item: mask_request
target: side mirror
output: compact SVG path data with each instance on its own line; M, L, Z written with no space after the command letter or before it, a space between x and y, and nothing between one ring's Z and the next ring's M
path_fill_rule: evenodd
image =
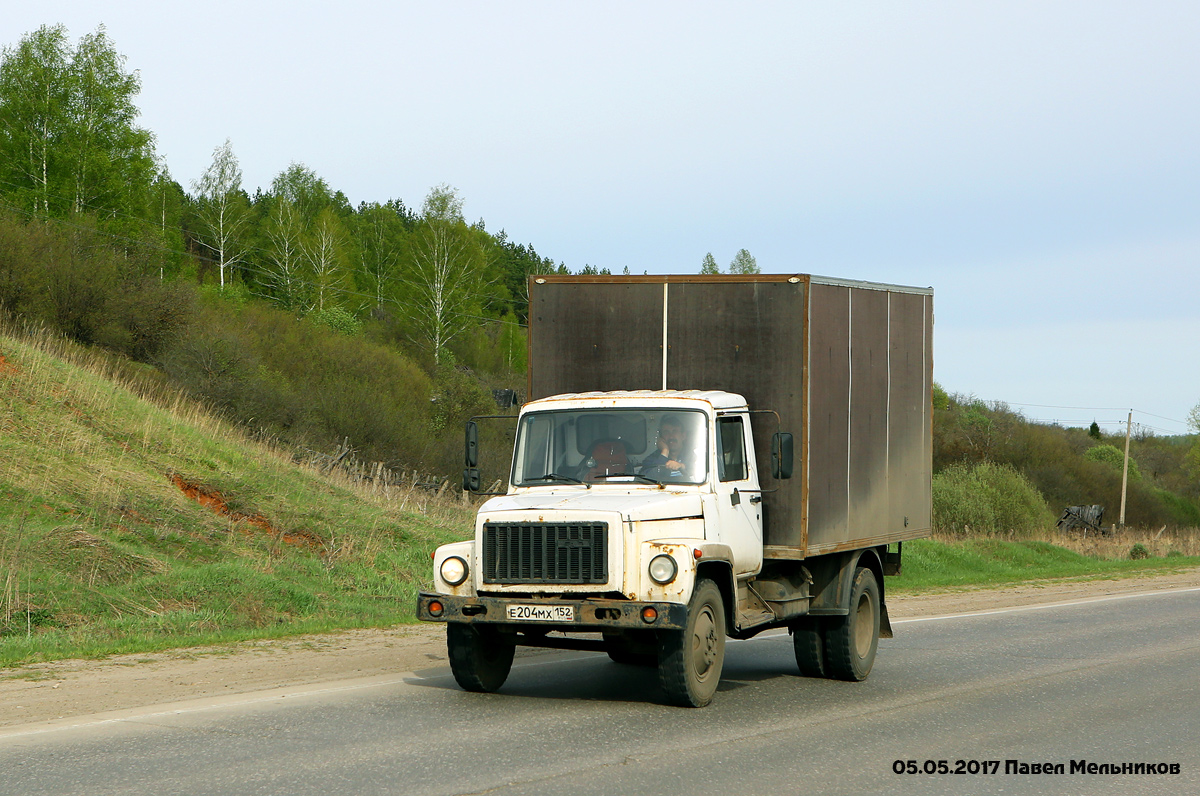
M478 465L478 428L477 424L473 419L466 422L465 433L465 466L468 468L476 468Z
M481 488L481 478L479 468L470 467L463 470L463 490L469 492L479 492Z
M793 434L784 432L776 432L772 437L771 447L772 477L777 480L791 479L793 472Z

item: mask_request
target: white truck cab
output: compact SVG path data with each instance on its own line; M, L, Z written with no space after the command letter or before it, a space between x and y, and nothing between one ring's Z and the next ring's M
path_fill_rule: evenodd
M756 574L762 566L762 513L756 462L746 448L751 423L744 398L725 392L636 391L561 395L529 403L521 410L509 493L484 502L478 511L474 541L440 547L435 556L436 591L457 596L484 594L562 594L566 585L572 594L617 596L631 600L686 603L700 547L727 561L736 576ZM457 586L443 578L441 560L458 556L469 568L465 579L454 569ZM683 432L674 452L660 441L663 422ZM671 558L656 565L655 578L647 567L657 555Z
M658 643L646 631L683 630L701 572L733 598L737 583L760 573L763 563L762 495L753 451L749 408L743 397L726 391L662 391L568 393L530 402L520 410L509 491L486 502L479 508L473 540L439 547L434 556L434 595L421 603L422 618L508 626L523 636L564 629L601 631L603 648L619 660L656 659ZM712 645L727 632L722 615L719 631L709 618ZM719 680L719 660L710 680Z

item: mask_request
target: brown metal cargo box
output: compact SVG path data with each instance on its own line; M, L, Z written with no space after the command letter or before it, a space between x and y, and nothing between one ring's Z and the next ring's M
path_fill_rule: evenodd
M722 390L743 395L751 408L778 411L782 430L796 434L796 477L776 483L771 478L768 453L774 418L754 415L756 454L764 495L764 531L767 557L794 558L927 536L931 528L931 478L932 290L801 275L705 276L543 276L531 277L529 325L529 399L590 390Z

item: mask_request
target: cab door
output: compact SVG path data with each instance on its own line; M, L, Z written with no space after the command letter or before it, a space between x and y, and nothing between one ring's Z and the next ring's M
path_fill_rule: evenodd
M743 414L718 416L716 420L716 471L714 507L720 530L721 542L730 546L734 553L736 575L755 573L761 569L763 548L761 495L753 456L749 454L750 429L747 416Z

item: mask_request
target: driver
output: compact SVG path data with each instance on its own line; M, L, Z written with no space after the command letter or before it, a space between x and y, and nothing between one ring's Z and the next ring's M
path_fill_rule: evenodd
M661 419L656 444L657 450L646 457L641 464L641 470L644 474L654 468L665 468L671 475L680 476L685 474L687 466L683 460L686 449L686 436L683 423L677 415L666 415Z

